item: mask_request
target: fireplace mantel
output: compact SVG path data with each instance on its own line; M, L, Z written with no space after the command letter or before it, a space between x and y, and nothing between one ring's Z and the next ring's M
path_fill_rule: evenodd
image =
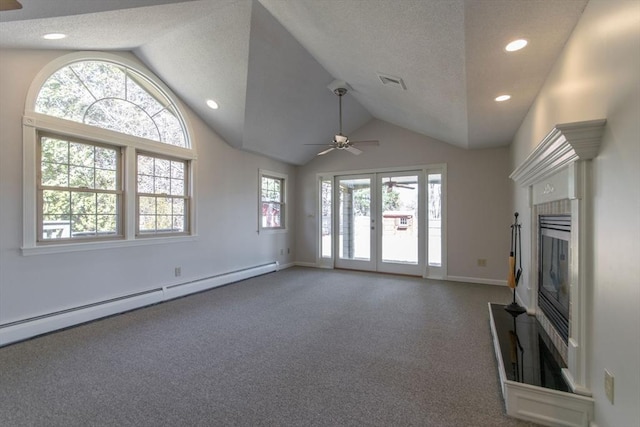
M594 120L556 125L539 144L535 150L529 155L521 165L516 168L510 176L515 182L524 187L535 184L562 170L570 164L578 160L590 160L596 157L599 151L601 139L606 121L605 119Z

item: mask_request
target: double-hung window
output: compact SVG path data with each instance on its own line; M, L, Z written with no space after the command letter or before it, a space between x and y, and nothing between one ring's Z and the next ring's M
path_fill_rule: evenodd
M32 84L28 97L23 121L25 173L24 191L25 211L23 253L38 252L38 246L47 246L48 252L58 244L59 251L75 243L123 240L131 242L145 237L180 236L193 234L193 187L190 183L195 157L184 120L167 87L139 65L116 55L76 53L64 56L48 64Z
M122 236L121 219L122 192L121 183L121 152L119 147L115 147L42 133L39 137L38 148L40 169L38 175L38 230L39 242L91 238L105 238Z
M260 171L260 228L264 230L282 230L286 228L286 175L268 171Z
M145 153L138 153L137 160L137 198L138 214L137 234L182 233L186 231L188 207L186 172L188 170L186 161L167 158Z

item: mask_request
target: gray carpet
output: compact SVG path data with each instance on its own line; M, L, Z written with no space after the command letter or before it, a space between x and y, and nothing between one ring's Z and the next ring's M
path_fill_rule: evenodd
M293 268L44 336L0 349L0 426L461 426L532 426L505 416L489 328L487 302L509 303L510 293L505 287L433 281L416 278L347 271Z

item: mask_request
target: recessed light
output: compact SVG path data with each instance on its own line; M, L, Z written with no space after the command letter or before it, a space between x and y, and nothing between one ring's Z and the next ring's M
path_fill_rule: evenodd
M49 40L57 40L62 39L67 37L66 34L58 33L51 33L43 35L43 38Z
M495 98L495 101L500 102L506 101L510 99L511 97L512 96L508 95L504 94L506 95L501 95Z
M218 109L219 107L218 103L215 101L211 99L208 99L206 102L207 106L211 108L212 109Z
M525 47L528 43L528 41L524 39L517 39L507 44L505 48L506 51L511 52L519 50Z

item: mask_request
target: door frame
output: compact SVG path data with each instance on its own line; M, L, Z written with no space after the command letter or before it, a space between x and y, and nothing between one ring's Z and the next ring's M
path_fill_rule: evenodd
M378 227L377 202L376 174L349 174L347 175L338 175L334 176L333 185L333 197L332 216L334 219L332 238L332 252L334 255L334 264L335 268L351 269L365 271L376 271L376 258L377 248L376 231ZM343 232L342 241L340 238L340 212L341 204L339 203L340 197L340 187L338 184L342 179L349 180L369 179L369 189L370 193L369 206L369 222L367 229L369 236L369 255L368 259L360 258L342 258L339 256L340 250L340 244L344 241L346 237Z
M317 192L316 203L316 242L316 267L333 269L334 268L343 268L336 266L337 245L334 236L338 235L336 216L336 177L345 175L350 176L412 172L419 172L421 181L423 185L421 189L423 193L427 191L427 180L429 174L441 174L442 183L441 192L441 265L433 266L428 264L428 222L426 204L430 201L425 197L421 207L424 213L420 219L420 228L424 231L419 241L419 253L423 260L420 274L403 273L397 273L421 276L425 278L446 279L447 275L447 164L445 163L412 166L328 172L316 173L316 188ZM329 257L322 257L322 192L322 181L330 181L332 186L332 207L331 220L332 242L331 253ZM378 227L376 226L376 239L378 239ZM377 262L378 256L376 252L375 257ZM378 270L376 265L374 271ZM372 198L377 195L372 194Z

